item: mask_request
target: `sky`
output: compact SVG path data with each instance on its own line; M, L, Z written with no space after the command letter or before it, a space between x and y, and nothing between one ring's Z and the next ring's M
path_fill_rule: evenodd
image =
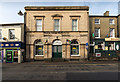
M90 9L89 10L90 15L104 15L102 14L106 11L110 11L110 15L114 15L117 16L118 14L118 3L117 1L111 2L113 1L109 2L104 2L105 0L102 2L87 2L83 1L79 2L81 1L75 2L76 1L70 2L66 2L65 0L62 2L52 1L54 2L50 1L52 2L48 1L48 2L44 0L44 2L26 2L21 0L21 2L17 2L16 0L16 2L12 1L10 3L10 0L8 1L0 1L0 24L16 23L23 23L24 21L24 16L20 16L17 14L19 11L20 9L23 13L25 12L24 7L27 6L89 6Z

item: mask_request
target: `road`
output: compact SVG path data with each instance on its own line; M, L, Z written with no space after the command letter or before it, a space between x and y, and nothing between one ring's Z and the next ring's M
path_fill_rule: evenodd
M38 62L27 62L19 64L17 63L9 63L5 64L5 62L2 66L2 79L5 80L118 80L119 66L119 62L114 61L110 62L112 61L106 62L108 61L96 62L42 62L36 61Z

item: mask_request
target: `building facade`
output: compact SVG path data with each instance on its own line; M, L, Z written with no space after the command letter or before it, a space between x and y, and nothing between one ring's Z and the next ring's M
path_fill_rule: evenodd
M22 59L24 52L24 45L23 47L24 43L24 24L22 23L15 23L13 24L4 24L0 25L0 57L2 62L13 63L11 62L16 62L21 63L23 58Z
M109 16L109 11L106 11L103 16L89 16L90 26L90 52L89 57L95 59L110 59L108 58L118 60L119 53L120 49L119 47L120 45L119 30L118 22L119 20L118 21L119 16Z
M29 60L42 60L56 58L64 59L68 60L73 59L87 59L88 57L88 52L89 36L89 7L85 6L51 6L47 7L37 6L26 6L25 8L25 12L26 38L26 58Z

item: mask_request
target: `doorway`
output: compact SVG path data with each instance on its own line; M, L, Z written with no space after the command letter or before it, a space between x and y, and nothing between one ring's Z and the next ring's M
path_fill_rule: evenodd
M56 40L53 42L52 51L52 58L62 58L62 42L60 40Z

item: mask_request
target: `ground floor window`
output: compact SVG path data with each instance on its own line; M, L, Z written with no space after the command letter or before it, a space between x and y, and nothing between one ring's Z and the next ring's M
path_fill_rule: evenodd
M115 43L113 42L109 42L108 47L109 50L115 50Z
M79 45L77 41L75 40L74 39L71 43L71 55L79 55Z
M104 50L105 46L104 42L98 42L98 50Z
M37 41L35 44L35 52L36 54L34 55L43 55L43 45L41 41Z

